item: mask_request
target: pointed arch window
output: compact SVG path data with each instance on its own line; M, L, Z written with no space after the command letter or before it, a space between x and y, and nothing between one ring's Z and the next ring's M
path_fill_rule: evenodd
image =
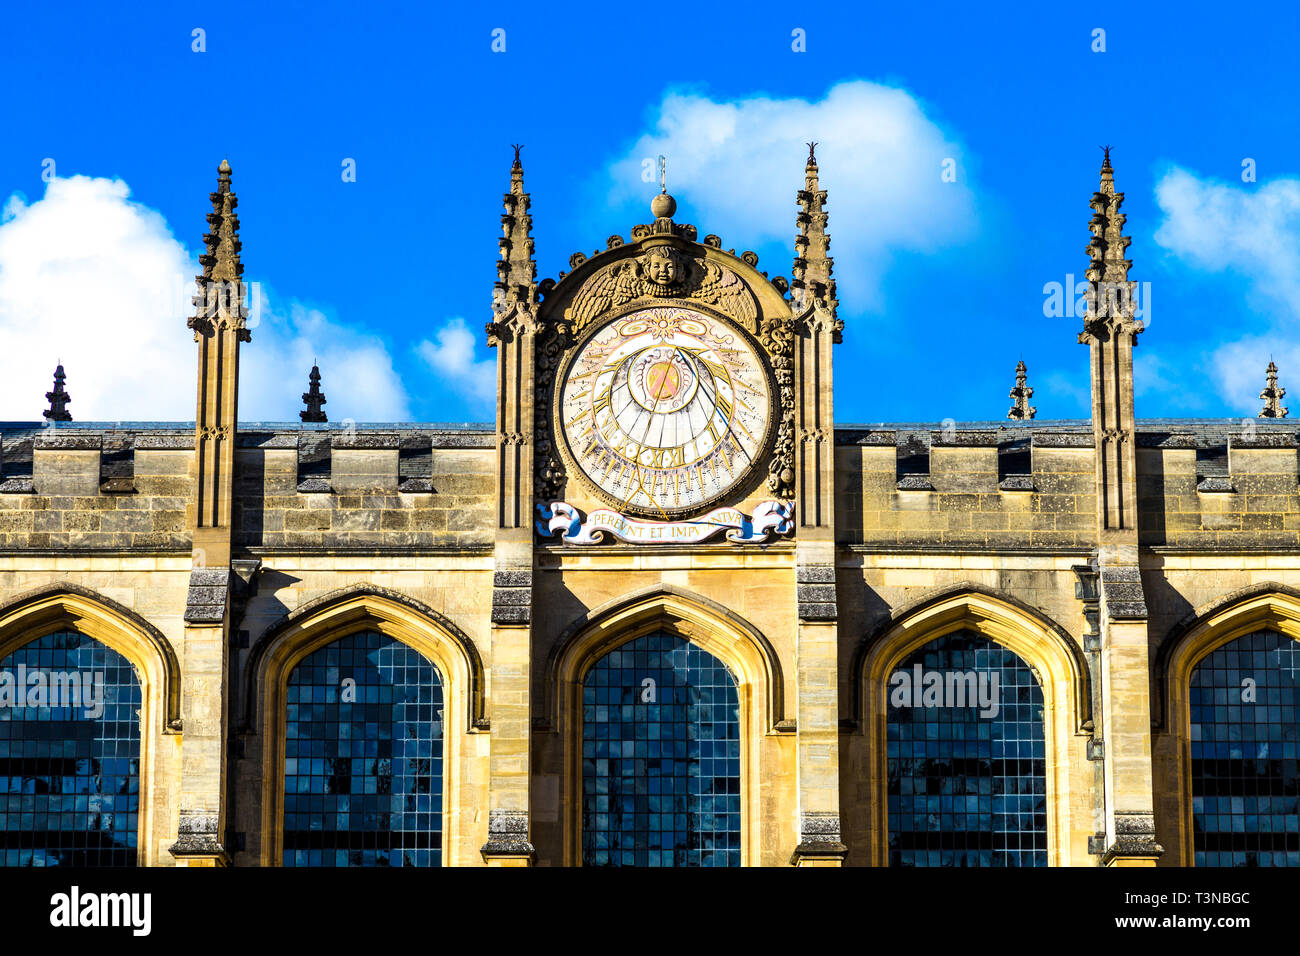
M142 687L133 665L117 651L77 631L63 630L29 641L0 660L0 853L5 866L125 867L137 865L140 787Z
M582 859L585 866L738 866L741 862L741 731L739 697L734 677L720 660L690 641L662 630L626 642L600 657L588 671L582 685Z
M1239 637L1208 653L1192 670L1189 689L1193 859L1197 866L1300 866L1300 641L1267 628Z
M289 866L438 866L442 864L443 804L443 683L437 668L418 651L396 639L373 631L362 631L326 644L303 658L290 673L286 687L285 707L282 865Z
M1043 691L1029 665L1013 651L973 631L955 631L919 647L900 662L887 680L886 751L889 865L894 866L1046 866L1048 862L1047 781Z

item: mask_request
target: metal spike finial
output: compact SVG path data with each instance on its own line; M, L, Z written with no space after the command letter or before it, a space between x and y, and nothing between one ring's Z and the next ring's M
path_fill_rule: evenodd
M523 144L511 144L514 151L513 168L521 168L521 151L523 147Z
M818 144L816 141L806 143L809 148L809 153L807 161L807 165L812 166L816 166L817 164L815 153L815 149Z

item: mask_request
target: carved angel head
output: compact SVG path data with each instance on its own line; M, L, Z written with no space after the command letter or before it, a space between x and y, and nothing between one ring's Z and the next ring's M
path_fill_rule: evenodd
M669 246L656 246L647 251L641 258L642 273L653 286L666 290L679 284L686 278L686 270L676 251Z

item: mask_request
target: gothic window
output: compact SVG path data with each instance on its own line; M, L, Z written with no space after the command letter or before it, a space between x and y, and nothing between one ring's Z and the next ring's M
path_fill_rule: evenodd
M1238 638L1208 654L1192 671L1189 691L1194 863L1198 866L1300 866L1300 763L1297 745L1300 735L1300 642L1267 629Z
M629 641L597 660L583 682L583 773L582 838L583 864L593 866L739 866L741 861L741 736L737 685L724 664L703 649L675 635L657 632Z
M121 654L85 635L62 630L27 643L0 661L0 845L5 866L132 866L137 865L142 689L134 667Z
M883 691L887 696L887 797L890 865L907 867L1044 866L1048 864L1044 694L1028 664L1007 648L973 632L959 630L920 647L898 664Z
M288 866L439 866L442 857L443 766L443 689L438 671L429 660L405 644L373 631L343 637L309 654L291 671L286 690L284 784L283 865Z

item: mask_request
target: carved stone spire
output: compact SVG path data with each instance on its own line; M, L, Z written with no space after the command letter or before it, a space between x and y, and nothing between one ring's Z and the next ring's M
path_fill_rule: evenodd
M1287 391L1277 385L1277 366L1271 360L1266 371L1267 386L1258 396L1266 402L1258 417L1263 418L1282 418L1288 416L1288 409L1280 403Z
M1036 413L1036 407L1030 406L1029 402L1035 390L1027 385L1027 370L1024 361L1019 361L1016 368L1016 386L1010 391L1009 396L1015 401L1007 416L1009 419L1026 420L1035 418Z
M1085 325L1085 335L1096 325L1121 327L1134 337L1143 330L1143 323L1133 318L1134 305L1133 292L1136 283L1128 281L1128 272L1133 263L1125 257L1131 239L1122 232L1127 218L1121 211L1125 193L1115 191L1114 169L1110 161L1110 147L1104 147L1104 158L1100 173L1100 188L1094 193L1090 205L1094 213L1089 226L1092 236L1086 250L1091 260L1086 275L1092 285L1089 294L1091 307Z
M798 617L795 656L799 662L796 721L800 738L796 758L798 840L790 861L795 865L841 865L848 849L841 841L839 778L840 729L833 700L840 675L836 649L839 645L837 582L836 491L833 353L844 323L836 317L837 302L825 208L827 193L820 188L814 142L810 143L805 172L805 188L797 193L799 208L790 296L792 315L790 347L773 350L773 364L780 395L781 414L769 476L769 489L781 497L790 497L796 509L795 590Z
M210 229L204 237L206 252L199 257L204 272L196 277L195 314L188 322L198 345L198 393L195 413L198 504L194 514L194 551L204 567L212 568L229 564L230 550L235 434L237 418L240 343L250 341L240 258L239 221L235 213L238 201L231 187L231 165L224 159L218 169L218 190L209 194L213 210L206 217Z
M534 547L534 450L544 458L552 451L547 444L538 449L534 434L548 411L537 399L538 288L531 231L530 196L524 189L520 147L516 145L509 192L505 194L497 278L493 295L493 317L486 327L488 344L496 348L498 381L495 436L496 499L491 647L494 662L509 662L492 672L497 700L510 701L493 711L488 778L488 840L479 850L484 862L491 865L531 865L536 853L530 841L530 706Z
M792 268L791 295L796 311L801 311L815 304L834 317L838 303L833 272L833 260L829 252L830 238L827 230L828 218L824 208L828 193L820 188L814 142L809 144L809 152L805 172L805 188L797 193L797 200L800 210L797 218L796 253Z
M1123 193L1116 191L1108 146L1100 172L1100 188L1092 195L1088 253L1089 304L1079 341L1090 347L1091 411L1096 482L1096 532L1100 614L1099 717L1093 740L1099 735L1104 766L1104 866L1154 866L1163 850L1156 839L1150 701L1133 688L1147 688L1151 672L1148 612L1139 559L1139 516L1137 500L1133 349L1144 324L1135 317L1134 284L1128 279L1131 262L1124 257L1130 241L1124 234Z
M531 234L530 195L524 190L523 171L520 155L522 146L514 145L515 154L511 172L510 191L503 196L504 212L501 219L503 235L499 241L500 257L497 266L498 276L494 291L494 313L501 317L515 304L523 304L530 312L536 307L538 300L533 240Z
M1089 226L1092 237L1085 251L1091 260L1086 275L1089 280L1089 304L1079 342L1090 345L1092 414L1095 443L1098 455L1098 512L1102 538L1115 531L1124 537L1137 532L1134 430L1133 350L1144 323L1135 317L1134 283L1127 278L1132 263L1124 255L1131 240L1122 233L1126 218L1121 209L1125 194L1116 191L1109 147L1105 147L1099 189L1094 192L1090 203L1093 213Z
M43 417L52 422L67 422L72 421L72 416L66 409L67 404L71 401L71 396L64 390L64 383L66 375L62 364L57 364L53 377L54 385L52 391L45 393L45 397L50 403L51 407L43 412Z
M186 662L223 704L212 713L186 713L184 730L187 753L175 798L179 810L178 841L168 849L181 865L212 866L230 862L225 848L228 738L225 714L230 684L232 631L238 620L232 598L232 557L240 346L251 338L246 322L236 198L231 187L231 166L225 159L219 164L217 191L208 194L211 202L204 254L198 257L204 272L196 278L195 314L187 324L194 330L198 367L194 454L195 504L187 513L192 544L192 564L185 610Z
M300 419L306 423L327 423L327 416L322 407L327 401L325 394L320 389L321 374L317 365L313 365L309 375L309 390L302 394L302 400L306 406L305 410L300 411Z
M247 313L243 305L242 264L240 260L241 242L238 235L239 221L235 211L238 201L231 187L231 165L224 158L218 169L218 189L209 196L214 210L206 216L210 230L204 237L206 252L199 257L204 273L196 278L198 292L195 297L196 315L188 320L187 326L195 331L195 340L227 325L234 330L239 341L248 342L252 337L246 326Z

